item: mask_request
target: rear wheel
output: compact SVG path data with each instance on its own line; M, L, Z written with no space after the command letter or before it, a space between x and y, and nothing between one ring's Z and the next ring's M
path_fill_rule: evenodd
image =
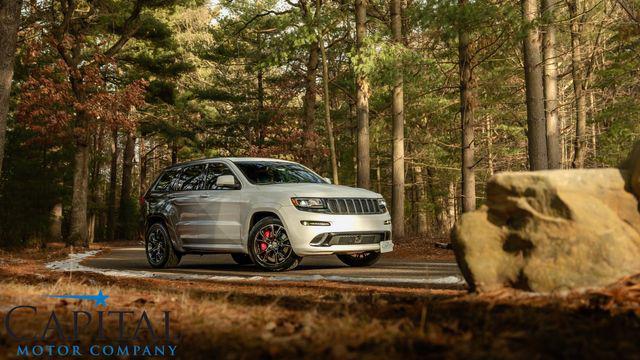
M145 246L147 258L150 265L155 268L168 268L177 266L179 263L181 258L181 254L177 253L173 247L168 233L164 226L158 222L149 227L146 236Z
M246 265L253 264L253 262L248 254L235 253L231 254L232 259L238 264L241 265Z
M268 217L261 220L254 225L249 236L249 254L254 264L266 270L275 271L281 271L290 270L296 267L300 262L301 258L294 252L284 226L280 220L272 217Z
M347 265L354 267L363 267L370 266L374 264L379 260L381 256L381 252L361 252L363 253L347 254L338 254L337 256L341 261Z

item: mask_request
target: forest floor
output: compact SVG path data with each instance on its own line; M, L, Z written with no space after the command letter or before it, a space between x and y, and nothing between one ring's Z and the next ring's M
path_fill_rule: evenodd
M75 311L97 312L91 301L47 298L46 294L97 294L99 290L109 297L107 310L129 310L134 312L132 320L124 321L125 334L133 333L140 313L145 310L154 327L162 329L163 311L171 311L171 337L179 335L179 340L173 340L181 358L336 358L342 359L443 357L448 358L478 358L571 357L616 358L633 357L640 353L640 277L629 278L606 289L550 296L508 291L476 295L461 291L379 287L326 282L304 283L217 283L209 281L176 281L156 279L117 278L93 273L66 273L50 271L43 266L45 262L67 257L67 249L35 250L0 254L0 315L4 318L7 312L16 305L31 305L38 309L36 316L28 312L15 313L11 322L14 332L21 334L43 329L51 311L55 312L66 332ZM16 357L17 344L3 329L0 333L0 358ZM117 315L105 318L107 338L117 330ZM76 343L89 343L95 336L95 331L85 331ZM65 343L54 337L52 342Z
M394 241L394 251L384 256L386 257L396 259L434 261L455 261L453 250L444 248L441 246L449 243L449 239L444 237L412 236L402 240Z

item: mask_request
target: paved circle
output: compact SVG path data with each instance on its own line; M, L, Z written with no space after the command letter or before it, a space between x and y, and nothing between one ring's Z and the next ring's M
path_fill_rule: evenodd
M115 248L111 251L82 261L82 265L93 268L108 270L115 270L133 274L137 272L151 273L160 277L172 276L187 279L191 276L199 278L206 276L211 279L257 279L291 281L312 281L323 280L365 284L437 288L455 288L465 285L456 263L450 262L403 261L396 259L381 259L375 266L360 268L353 268L345 265L334 256L313 256L305 257L299 267L292 271L282 272L265 272L251 265L239 266L227 254L189 255L183 257L179 267L170 269L153 269L148 265L143 248Z

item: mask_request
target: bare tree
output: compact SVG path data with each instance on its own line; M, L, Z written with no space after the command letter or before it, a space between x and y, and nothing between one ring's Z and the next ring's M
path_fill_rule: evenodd
M115 237L116 209L115 202L116 202L117 182L117 174L119 153L120 153L118 141L118 130L114 129L112 132L112 145L111 158L110 173L109 190L107 198L107 223L106 236L107 240L113 241Z
M541 44L539 30L536 23L539 19L539 0L521 0L521 7L524 25L526 26L526 36L523 41L524 59L524 66L526 89L526 99L527 111L529 164L531 170L539 170L548 168L547 154L545 114L542 68L542 63Z
M462 158L462 187L461 192L462 202L462 212L467 212L475 210L476 206L476 202L474 160L475 155L474 132L475 121L474 117L475 107L475 78L473 72L473 68L469 30L464 22L461 22L458 35L459 41L459 65L460 87L460 104L461 124L462 134L461 138ZM459 0L459 7L464 8L468 2L467 0Z
M357 148L357 186L361 188L370 189L370 154L369 131L369 83L366 75L359 71L356 75L356 101L358 125ZM356 46L360 54L366 34L367 0L355 0L356 34Z
M404 104L402 63L398 61L396 71L392 97L392 113L393 117L392 124L393 141L392 156L393 160L392 169L392 226L395 239L402 239L405 234L404 223L405 177L404 154ZM394 43L399 46L403 45L402 36L402 0L392 0L391 5L391 25Z
M543 36L544 77L545 114L546 124L546 139L548 163L548 168L553 169L558 169L562 167L561 158L558 102L558 84L557 80L558 76L557 64L556 43L555 13L557 5L557 0L542 0L543 13L546 19Z
M13 77L15 52L16 52L17 34L20 18L21 0L2 0L0 3L0 176L1 178L6 136L6 131L9 103L9 99Z
M128 233L127 225L130 219L126 218L132 214L126 210L130 205L132 195L133 181L132 182L133 163L135 155L135 146L136 138L133 133L126 133L125 143L123 151L123 162L120 203L118 215L118 239L126 239L129 234Z
M585 155L588 138L586 122L587 118L587 109L585 91L586 82L584 80L581 30L582 32L582 18L584 15L584 3L580 0L567 0L567 5L569 10L571 37L571 52L572 76L575 101L576 121L576 134L574 142L574 155L572 163L572 168L580 168L584 167Z
M308 151L314 148L316 139L315 134L315 121L317 88L316 84L317 74L317 70L319 63L319 41L317 38L309 44L308 50L309 54L306 65L305 80L305 93L303 107L303 116L302 129L304 134L303 139L303 145L305 150L305 161L310 162L313 158L313 151ZM298 4L307 24L313 26L318 17L320 9L320 2L316 1L315 11L312 13L309 5L306 0L300 0Z
M324 103L325 113L325 125L328 137L331 160L332 176L332 180L334 184L339 184L339 174L336 150L333 128L331 117L331 112L329 86L329 82L328 61L325 46L322 38L319 43L322 58L323 76Z
M428 233L427 213L425 203L425 197L423 170L420 165L413 166L414 187L415 203L414 210L416 226L416 232L421 235Z

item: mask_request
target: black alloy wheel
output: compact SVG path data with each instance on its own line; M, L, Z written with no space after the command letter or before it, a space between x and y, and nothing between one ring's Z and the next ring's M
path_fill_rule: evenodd
M290 270L296 267L300 262L301 258L294 252L285 228L279 219L272 217L268 217L257 222L252 229L249 238L249 254L252 260L255 264L263 269L273 271L279 271Z
M147 259L150 265L154 268L168 268L177 266L181 260L181 255L175 251L172 244L168 233L165 227L160 223L155 223L150 226L146 235L145 247Z

